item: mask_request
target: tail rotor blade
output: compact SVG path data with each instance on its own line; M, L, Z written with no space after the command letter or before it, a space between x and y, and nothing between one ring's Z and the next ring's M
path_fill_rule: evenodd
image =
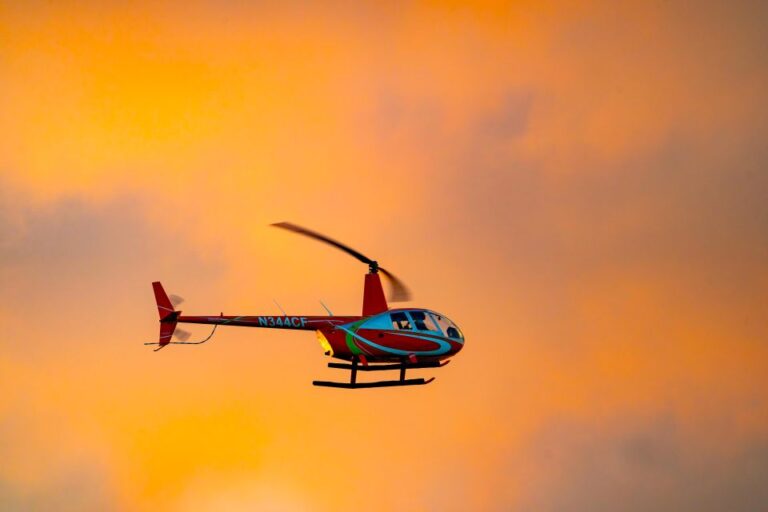
M174 332L173 336L181 341L186 341L190 338L191 334L191 333L187 331L180 328L176 328Z
M186 300L182 297L174 294L170 294L169 297L171 303L174 307L175 308L185 301Z

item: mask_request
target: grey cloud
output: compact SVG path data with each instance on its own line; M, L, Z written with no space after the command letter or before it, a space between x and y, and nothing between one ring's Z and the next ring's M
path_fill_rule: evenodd
M0 226L3 230L0 248L0 310L14 320L0 342L0 348L17 351L37 349L22 342L27 336L39 340L77 337L79 332L87 332L88 336L81 336L78 345L102 339L133 314L149 319L154 307L150 285L152 281L160 279L173 288L174 283L201 289L210 288L222 271L222 262L216 258L201 254L179 233L150 221L143 212L145 207L137 197L129 195L101 203L94 203L78 197L66 198L44 206L33 207L15 199L20 195L5 187L0 202Z
M59 511L89 511L114 509L114 502L97 468L73 466L38 488L31 490L22 490L11 482L0 480L0 504L4 510L20 512L29 511L54 510Z
M728 510L736 512L757 510L768 501L768 488L764 485L768 474L768 439L755 438L731 452L723 449L715 434L698 432L696 439L686 437L678 428L672 416L633 421L613 421L606 425L563 421L552 424L541 432L525 455L531 459L532 477L520 510L579 512L584 511L693 511L702 512Z
M501 142L507 142L526 133L529 127L531 111L535 99L532 91L521 90L523 91L510 91L495 110L482 119L477 128L478 131L490 140L496 139Z

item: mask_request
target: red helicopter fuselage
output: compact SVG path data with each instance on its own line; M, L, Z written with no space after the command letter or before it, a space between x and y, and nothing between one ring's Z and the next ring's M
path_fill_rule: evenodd
M161 318L160 347L170 343L176 323L240 326L260 328L316 331L318 339L325 355L348 361L358 358L370 362L396 362L408 357L412 361L439 361L451 357L462 349L464 341L463 335L458 327L444 315L427 309L415 308L388 309L378 273L368 273L365 280L363 316L263 315L231 316L225 315L183 316L180 311L174 311L159 281L152 284Z

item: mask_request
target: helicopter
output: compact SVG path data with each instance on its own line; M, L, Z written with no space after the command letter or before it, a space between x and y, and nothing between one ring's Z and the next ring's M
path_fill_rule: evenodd
M152 284L160 321L159 340L144 345L157 345L155 352L171 344L194 345L205 343L212 338L218 326L234 326L315 331L324 355L344 362L329 362L327 367L349 371L349 382L313 381L314 386L352 389L382 387L423 385L432 382L434 378L405 378L408 369L441 368L464 347L464 335L457 325L441 313L421 308L389 309L379 275L383 275L391 282L390 302L409 301L411 293L400 280L373 260L348 246L319 233L288 222L281 222L270 225L299 234L333 246L368 265L368 272L365 276L362 311L360 316L336 316L321 302L329 316L288 315L280 307L283 316L265 315L229 316L222 314L216 315L184 316L175 308L184 301L181 297L167 294L159 281ZM208 337L198 341L188 341L190 334L176 325L180 323L214 325L213 329ZM357 380L357 371L398 371L398 379L363 382Z

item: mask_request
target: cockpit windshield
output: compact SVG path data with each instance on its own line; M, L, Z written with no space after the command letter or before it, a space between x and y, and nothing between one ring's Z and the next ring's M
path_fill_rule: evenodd
M457 339L463 340L464 339L463 335L456 324L455 324L449 319L436 312L431 312L430 315L434 318L436 322L440 327L440 328L447 337Z

